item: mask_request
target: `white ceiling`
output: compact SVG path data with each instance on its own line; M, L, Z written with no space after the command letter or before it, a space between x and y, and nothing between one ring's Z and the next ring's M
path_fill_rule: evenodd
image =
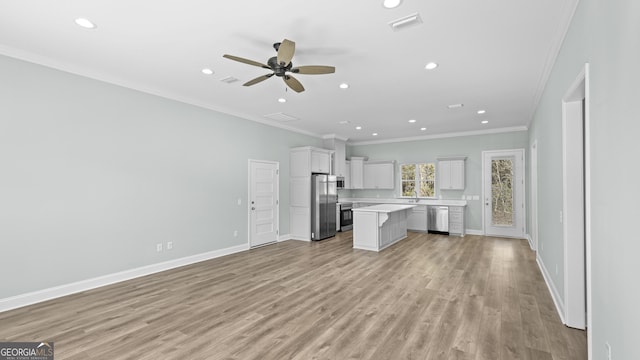
M0 53L166 97L314 135L334 134L356 144L419 137L436 137L460 133L495 132L527 128L578 0L405 0L395 9L384 9L381 0L334 0L280 1L236 0L227 2L206 0L93 0L1 0L0 5ZM276 54L272 44L286 38L297 42L293 65L331 65L337 67L334 75L295 75L307 90L299 94L287 89L283 81L276 76L248 88L241 84L270 71L222 58L225 53L263 62ZM418 12L423 23L394 32L389 25L390 21ZM99 26L91 31L77 26L74 19L84 16ZM271 121L263 115L282 113L299 119L286 122ZM432 60L441 66L430 72L423 67ZM219 80L230 76L240 80L230 85ZM214 75L203 75L202 68L212 68ZM448 105L463 103L463 108L448 109ZM338 87L344 81L351 86L346 91ZM286 103L278 103L280 96L288 99Z

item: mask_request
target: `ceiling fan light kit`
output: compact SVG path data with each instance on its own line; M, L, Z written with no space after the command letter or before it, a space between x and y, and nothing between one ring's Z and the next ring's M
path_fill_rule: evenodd
M278 55L276 56L269 58L266 64L232 55L226 54L222 56L235 61L271 70L273 73L260 76L245 83L244 86L251 86L263 81L273 76L281 77L287 86L293 90L299 93L305 90L302 84L295 78L288 73L313 75L326 74L330 74L335 72L335 67L331 66L317 65L293 67L292 59L295 52L295 42L284 38L283 42L272 44Z

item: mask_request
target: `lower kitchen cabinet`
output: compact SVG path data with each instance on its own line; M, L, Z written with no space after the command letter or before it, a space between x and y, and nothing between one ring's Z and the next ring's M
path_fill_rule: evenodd
M454 235L465 236L464 210L464 206L449 206L449 234Z
M412 212L408 215L407 224L407 229L414 231L427 232L427 205L419 205L412 209Z

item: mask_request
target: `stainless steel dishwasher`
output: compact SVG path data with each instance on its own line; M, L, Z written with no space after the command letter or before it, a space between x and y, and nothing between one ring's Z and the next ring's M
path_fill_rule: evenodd
M428 206L428 233L449 234L449 210L448 206Z

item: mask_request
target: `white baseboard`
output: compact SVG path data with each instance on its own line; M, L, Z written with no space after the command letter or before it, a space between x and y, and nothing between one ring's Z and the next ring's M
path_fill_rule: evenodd
M245 244L186 257L155 264L145 266L116 273L85 280L19 295L7 298L0 299L0 312L6 311L45 301L104 286L164 271L232 254L248 250L250 248Z
M530 234L526 234L525 237L528 242L530 246L531 250L535 250L534 247L533 240Z
M293 240L300 241L309 242L312 240L308 239L305 239L297 237L290 237L289 240Z
M277 241L277 242L281 242L290 240L292 239L290 234L286 234L284 235L280 235Z
M469 229L465 229L466 234L471 235L480 235L480 236L484 235L483 231L481 230Z
M565 314L564 303L551 278L547 269L540 257L536 253L536 261L540 269L546 284L550 292L558 313L560 317L563 324L567 324L566 323L564 315Z

